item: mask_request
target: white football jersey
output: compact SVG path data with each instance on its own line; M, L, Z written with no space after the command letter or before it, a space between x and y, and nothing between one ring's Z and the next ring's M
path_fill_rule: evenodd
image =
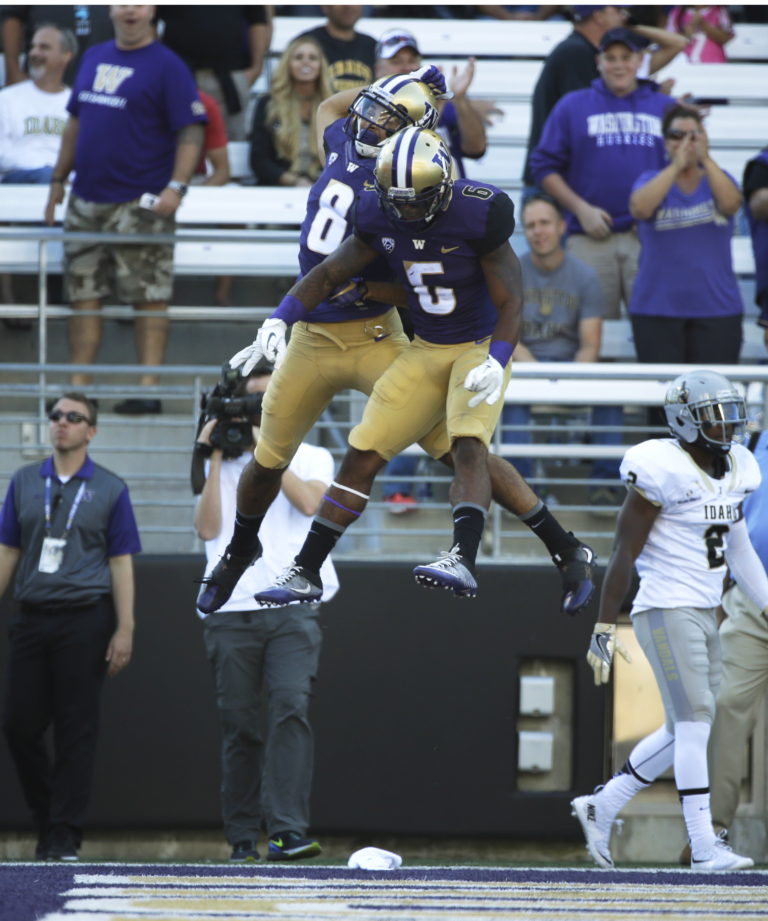
M728 456L728 469L722 479L714 479L698 466L675 438L648 440L630 448L622 460L620 473L627 487L636 489L660 510L636 563L640 584L631 613L653 608L666 609L680 607L710 608L719 605L727 563L725 557L730 528L741 516L741 504L746 495L757 488L761 479L760 469L753 455L742 445L734 445Z

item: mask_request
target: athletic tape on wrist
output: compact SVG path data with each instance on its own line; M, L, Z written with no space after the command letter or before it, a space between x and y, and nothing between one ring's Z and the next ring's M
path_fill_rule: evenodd
M289 326L302 319L307 315L308 311L299 299L287 293L283 298L278 306L270 318L276 318L282 320Z
M508 342L501 340L496 340L491 343L489 350L489 356L494 358L504 369L512 356L513 346Z

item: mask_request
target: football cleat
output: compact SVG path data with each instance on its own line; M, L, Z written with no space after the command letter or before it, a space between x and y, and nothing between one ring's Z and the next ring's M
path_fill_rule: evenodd
M275 580L274 584L254 594L255 600L266 606L282 606L294 603L308 603L320 600L323 590L322 582L319 575L294 562L279 576Z
M269 838L267 858L268 861L294 860L317 856L321 853L321 846L317 840L304 838L296 832L289 831Z
M754 861L750 858L735 853L724 838L719 836L709 851L697 858L692 855L690 863L691 869L701 871L717 871L747 869L754 866Z
M614 865L610 850L610 836L613 822L603 815L604 810L600 807L598 793L574 798L571 802L572 809L571 814L579 820L585 837L588 851L597 865L603 868L612 869Z
M441 587L452 591L457 597L475 597L477 593L477 582L473 574L463 558L458 552L458 546L454 546L449 552L441 552L441 558L433 563L417 566L413 571L415 579L418 584L428 588L434 588Z
M211 614L220 608L229 600L236 585L247 568L261 556L262 551L260 541L257 552L251 557L234 556L227 550L209 575L203 579L197 602L197 607L203 614Z
M587 605L594 593L593 572L593 566L596 561L596 557L592 549L583 543L579 543L552 556L552 560L560 571L563 591L561 602L561 609L564 613L575 615Z

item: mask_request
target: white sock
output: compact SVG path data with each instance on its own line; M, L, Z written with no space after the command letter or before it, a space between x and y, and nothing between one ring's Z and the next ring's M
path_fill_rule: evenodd
M711 818L707 755L707 748L710 731L709 723L698 721L683 721L675 724L675 760L674 769L676 785L681 798L681 806L691 846L692 856L699 859L711 849L716 840Z
M641 790L646 788L648 784L640 780L633 774L622 771L611 778L597 795L600 799L600 806L606 821L612 821L624 806Z
M710 793L701 793L681 794L681 805L691 847L692 858L700 859L709 852L715 843L716 837L712 825L710 807Z
M674 760L675 744L675 736L662 725L661 727L638 742L633 749L628 758L628 763L637 775L649 783L653 781L672 766Z

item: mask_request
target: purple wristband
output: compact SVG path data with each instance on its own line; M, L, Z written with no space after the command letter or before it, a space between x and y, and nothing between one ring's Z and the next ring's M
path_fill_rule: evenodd
M509 361L513 352L513 346L508 342L501 340L496 340L491 343L489 350L489 356L497 360L504 369Z
M289 326L302 319L307 315L308 311L298 298L289 294L284 296L280 303L271 316L271 318L281 319Z

